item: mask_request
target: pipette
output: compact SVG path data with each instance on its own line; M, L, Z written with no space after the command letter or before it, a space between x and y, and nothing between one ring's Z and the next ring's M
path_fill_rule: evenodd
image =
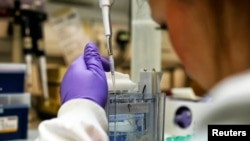
M114 62L112 49L111 44L112 46L111 41L112 33L111 29L110 14L110 9L111 5L110 0L99 0L101 11L102 9L102 14L103 20L104 30L106 38L107 47L109 59L110 64L111 78L112 76L113 87L114 95L115 93L115 73ZM115 136L114 141L116 141L116 125L115 123L114 129L115 133L114 138ZM115 122L116 120L116 104L115 107L115 112L114 110L115 116ZM116 101L116 97L115 95L115 99Z
M115 73L114 66L114 62L112 49L111 44L112 46L111 41L112 33L111 29L110 14L110 7L111 5L110 0L99 0L101 11L102 9L102 14L103 20L104 30L106 38L107 47L109 59L110 65L110 69L113 81L114 83L114 71Z

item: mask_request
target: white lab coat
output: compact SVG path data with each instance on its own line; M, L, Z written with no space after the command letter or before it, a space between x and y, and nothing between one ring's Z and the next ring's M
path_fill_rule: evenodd
M211 90L208 94L212 99L212 103L211 106L204 110L200 115L197 122L196 121L197 125L194 130L194 141L207 141L207 125L212 124L225 124L229 125L236 124L250 124L250 71L248 71L231 77L226 79L221 82Z
M38 126L39 136L35 141L107 141L109 140L106 132L108 131L108 125L106 115L104 109L95 103L89 100L85 99L74 99L76 100L71 100L62 105L58 113L58 117L53 119L44 121Z

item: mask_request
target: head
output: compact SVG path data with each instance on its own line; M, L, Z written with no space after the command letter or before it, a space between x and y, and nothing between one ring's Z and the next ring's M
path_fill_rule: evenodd
M246 70L250 68L250 0L172 0L149 0L153 19L160 24L167 24L171 42L176 52L183 64L189 76L196 80L202 86L206 89L213 87L217 83L224 78Z

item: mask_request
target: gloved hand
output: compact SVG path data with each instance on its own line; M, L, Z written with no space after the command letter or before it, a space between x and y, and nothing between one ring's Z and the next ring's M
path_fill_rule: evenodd
M88 43L85 48L84 53L84 55L82 55L72 62L65 74L63 80L62 79L60 90L61 104L63 104L68 101L74 99L82 98L83 99L88 99L95 102L104 108L106 104L108 93L108 87L106 78L105 71L109 71L110 68L109 63L105 58L100 57L96 45L92 43Z

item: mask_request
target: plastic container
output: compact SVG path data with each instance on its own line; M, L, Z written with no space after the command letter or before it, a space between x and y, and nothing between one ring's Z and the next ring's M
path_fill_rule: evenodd
M28 127L28 113L30 105L30 94L26 93L19 94L18 93L14 94L1 94L0 97L0 141L7 140L27 139Z
M143 94L139 94L133 93L133 94L122 92L123 93L109 94L109 101L106 108L106 112L108 116L109 126L109 140L112 141L142 141L140 140L147 141L164 141L164 122L165 100L165 95L160 93L145 97Z

